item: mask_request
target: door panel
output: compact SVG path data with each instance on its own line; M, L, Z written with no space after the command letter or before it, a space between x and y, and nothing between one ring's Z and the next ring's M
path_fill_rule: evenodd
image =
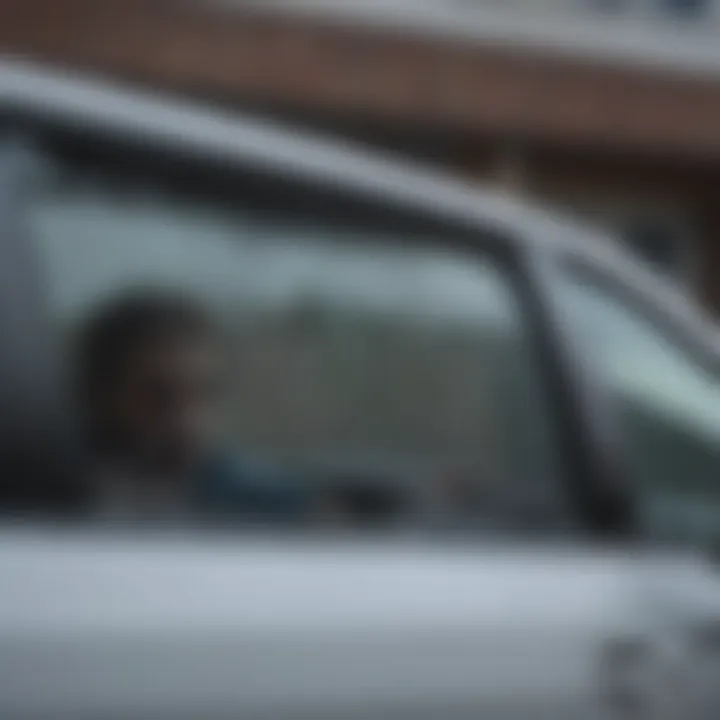
M632 565L622 557L600 556L590 552L562 553L527 546L509 549L501 543L432 548L406 543L337 543L242 541L205 542L202 547L188 541L97 539L90 549L86 538L46 537L53 547L36 542L10 558L6 552L19 537L0 538L0 562L15 591L0 613L2 637L0 688L5 707L35 717L50 717L60 708L75 718L112 708L116 717L146 717L199 714L224 717L232 711L254 716L376 717L466 718L473 710L488 718L595 718L606 710L601 692L602 653L608 638L635 631L649 619L638 615ZM52 590L57 602L49 608L37 596Z
M536 299L514 250L494 233L473 232L415 213L240 168L196 164L139 145L51 133L38 137L39 175L20 206L36 252L47 304L63 347L53 357L74 378L76 339L87 323L117 298L160 288L189 295L213 314L227 344L229 375L220 392L225 411L222 442L247 476L263 486L294 484L321 494L307 521L325 534L315 544L302 537L261 545L236 536L217 542L201 522L162 543L136 533L135 496L127 502L131 541L114 526L117 503L103 476L93 477L93 517L103 532L74 539L19 533L0 543L0 564L11 601L1 606L3 713L80 717L110 711L135 717L242 714L252 717L588 717L605 710L600 699L603 647L637 627L638 608L623 559L597 561L556 541L571 536L576 518L565 491L566 440L557 433L556 410L540 348L549 342L534 312ZM337 536L372 536L369 549L359 551ZM469 538L469 550L448 542L438 551L435 532L445 538ZM233 506L228 514L233 531L248 519ZM103 462L102 451L87 432L88 454ZM533 537L533 548L519 552L511 543ZM410 536L404 550L392 549L397 534ZM87 417L81 398L73 396L78 417Z

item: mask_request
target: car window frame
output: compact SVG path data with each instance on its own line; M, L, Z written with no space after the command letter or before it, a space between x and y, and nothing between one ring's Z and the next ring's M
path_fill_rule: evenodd
M607 522L597 519L595 510L587 500L595 494L585 486L588 471L597 463L577 436L581 424L575 405L563 400L570 394L564 366L560 359L562 352L548 316L542 283L538 282L534 254L528 251L528 239L515 234L511 228L506 230L489 221L487 228L481 228L480 223L430 210L409 199L392 198L390 212L421 224L429 222L439 230L445 229L441 237L427 243L431 246L491 254L496 262L505 269L523 310L539 365L538 369L547 399L549 418L555 425L557 452L562 464L564 494L569 498L576 530L582 533L594 533ZM149 152L169 152L168 146L140 140L136 133L125 133L115 127L108 130L82 128L82 134L91 142L129 142ZM26 115L25 119L30 121L31 129L26 128L24 134L31 140L48 128L68 131L68 124ZM334 189L331 171L328 178L291 173L288 183L312 185L322 192ZM346 181L340 189L344 193L356 196L360 202L379 206L383 200L363 187L354 187ZM231 164L239 172L260 172L276 176L277 168L234 159ZM194 154L186 161L206 167L227 166L229 160L216 157L205 157ZM183 148L174 148L179 155Z
M40 514L53 516L73 511L83 490L72 469L79 461L76 428L65 413L66 401L56 364L49 360L55 348L51 322L41 290L41 281L33 249L18 211L23 169L19 156L22 149L22 137L12 132L0 133L0 224L2 231L0 242L0 260L5 278L12 282L3 282L3 300L0 312L0 367L0 422L2 434L0 441L0 503L5 512L15 516L33 512L38 500L42 498ZM14 332L21 323L23 332Z

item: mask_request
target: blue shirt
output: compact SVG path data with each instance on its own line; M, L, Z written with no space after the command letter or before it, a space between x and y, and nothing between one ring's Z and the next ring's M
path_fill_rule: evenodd
M302 520L309 512L311 495L309 486L299 478L291 477L272 467L246 461L224 454L220 454L205 462L197 475L195 498L200 510L227 519L239 518L253 520L275 522L290 522Z

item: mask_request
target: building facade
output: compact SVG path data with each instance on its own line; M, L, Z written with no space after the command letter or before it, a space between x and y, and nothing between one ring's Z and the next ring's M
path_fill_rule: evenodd
M0 5L0 47L4 52L75 67L278 117L336 134L347 135L433 163L474 181L496 185L585 216L618 231L633 246L689 287L709 306L720 311L720 3L715 0L368 0L362 3L345 0L213 0L4 0Z

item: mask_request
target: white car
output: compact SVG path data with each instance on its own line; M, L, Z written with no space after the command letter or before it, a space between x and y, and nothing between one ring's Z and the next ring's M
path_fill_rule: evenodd
M720 346L715 329L686 298L607 239L535 208L350 145L311 137L262 121L8 60L0 66L0 424L1 491L8 514L0 534L0 718L18 718L311 718L534 718L720 718L720 573L711 554L720 531ZM232 424L243 447L280 448L285 458L324 454L355 465L373 456L399 467L427 468L410 477L422 499L410 514L369 532L220 532L151 528L143 532L35 516L30 510L69 507L72 414L65 404L57 328L64 332L105 293L140 282L181 284L214 304L240 340ZM435 494L434 477L447 471L482 480L482 492L464 524Z

